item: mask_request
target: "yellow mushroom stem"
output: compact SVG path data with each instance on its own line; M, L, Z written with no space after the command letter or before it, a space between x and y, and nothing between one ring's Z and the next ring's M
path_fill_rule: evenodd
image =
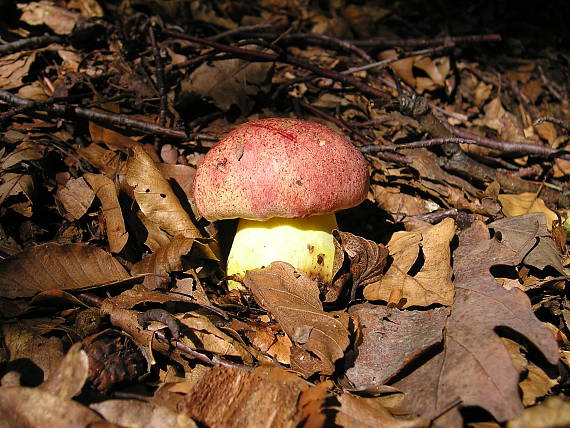
M323 282L327 283L332 281L335 247L332 231L337 228L335 213L296 219L274 217L266 221L260 221L240 219L235 237L228 257L227 270L228 276L235 275L240 279L249 270L268 266L275 261L283 261L292 265L300 272L311 278L318 278ZM240 282L228 280L228 289L242 288Z

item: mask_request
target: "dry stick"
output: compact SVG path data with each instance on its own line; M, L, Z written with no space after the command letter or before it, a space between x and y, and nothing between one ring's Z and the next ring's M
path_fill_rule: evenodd
M352 85L361 92L374 98L381 99L387 101L392 98L390 94L372 87L366 84L357 78L328 70L307 62L298 58L285 53L278 54L247 49L239 48L177 32L169 30L164 30L163 34L173 37L187 40L206 45L222 51L231 53L240 58L251 60L255 59L262 61L281 62L296 66L313 72L314 73L348 85Z
M62 38L58 36L48 35L33 37L17 40L13 42L7 43L0 45L0 54L4 55L12 52L26 50L35 49L43 47L53 43L61 42Z
M160 50L157 44L155 34L154 28L157 24L155 20L152 20L149 26L149 35L155 60L156 74L156 82L160 97L160 109L158 123L161 126L165 126L166 122L167 100L167 92L165 84L165 76L162 58L163 58L163 51Z
M476 43L500 41L502 40L501 35L497 34L491 34L487 35L473 35L467 36L445 37L426 39L390 39L374 38L363 40L353 40L352 43L358 46L365 47L373 47L377 48L398 46L399 47L409 47L430 46L442 44L451 43L455 45L460 44L472 44Z
M544 122L550 122L555 124L569 131L570 131L570 124L563 121L559 119L549 116L545 117L542 117L537 119L532 125L536 126Z
M57 117L67 118L71 116L89 120L104 125L108 125L124 128L131 130L135 129L152 135L165 136L183 139L197 138L202 140L211 141L217 141L217 137L205 134L196 133L188 134L182 131L168 128L120 114L103 112L91 110L79 107L56 104L39 108L39 110L45 111ZM7 91L0 90L0 99L13 106L28 107L35 107L34 102L30 100L24 99L16 96Z

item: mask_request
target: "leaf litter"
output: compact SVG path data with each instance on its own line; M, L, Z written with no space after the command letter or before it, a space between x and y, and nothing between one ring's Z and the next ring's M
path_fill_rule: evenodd
M0 50L0 298L1 329L0 412L5 426L273 426L278 427L371 426L562 426L567 424L570 316L566 293L570 202L567 196L569 114L562 39L548 39L551 30L532 40L476 4L469 15L446 1L437 11L415 0L404 11L391 1L382 6L348 1L328 4L265 1L256 6L228 0L215 5L201 2L32 2L4 6L15 17L2 31ZM320 122L350 137L370 162L371 184L367 202L339 214L333 283L314 281L280 260L246 273L242 290L227 291L224 265L235 224L231 220L209 223L193 211L192 183L198 162L220 137L244 122L265 117L297 117ZM441 38L435 30L450 19L465 31ZM555 27L553 6L545 6L534 18ZM502 34L479 32L500 27Z

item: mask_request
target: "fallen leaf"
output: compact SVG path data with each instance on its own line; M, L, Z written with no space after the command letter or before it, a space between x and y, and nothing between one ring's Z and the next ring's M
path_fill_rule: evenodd
M425 311L400 310L379 305L366 303L356 305L350 308L350 313L357 318L360 329L358 342L356 346L354 359L347 358L347 364L346 376L356 390L360 390L377 387L383 385L399 373L412 361L416 359L429 349L434 347L443 341L445 324L450 312L448 308L436 308Z
M543 428L566 427L570 426L570 402L565 396L552 396L536 406L524 410L522 414L516 418L508 422L506 428Z
M143 285L149 289L155 289L163 287L169 273L172 272L185 270L184 259L186 255L189 260L194 256L197 259L208 259L216 261L217 258L208 245L200 242L192 238L189 238L179 235L174 237L168 245L160 248L155 252L149 255L132 267L131 272L134 274L144 274L149 273L154 274L145 278Z
M429 306L435 303L450 305L453 301L454 290L451 280L452 273L451 266L450 243L455 234L455 223L451 218L447 218L438 224L419 231L408 232L404 231L394 233L387 247L393 260L385 275L379 280L367 286L364 290L364 297L368 300L382 300L402 308L414 306Z
M236 58L202 64L185 79L181 83L181 96L186 97L196 94L210 99L222 110L227 111L233 105L237 105L244 112L248 112L253 102L250 98L260 92L267 85L272 66L270 62L252 62Z
M57 200L61 203L65 212L64 216L67 220L72 221L79 219L85 214L91 205L95 195L89 186L82 177L76 179L72 178L67 181L64 186L59 186L56 195Z
M118 261L102 249L85 244L69 244L61 245L53 243L49 243L31 247L20 253L0 261L0 296L9 298L24 297L30 297L41 291L65 289L78 289L90 286L100 285L129 278L130 276Z
M379 280L383 273L383 269L386 264L386 260L388 256L388 252L382 244L378 244L374 242L347 232L335 231L334 235L337 240L340 241L340 245L344 252L348 255L350 262L350 271L352 275L352 280L355 287L362 287Z
M526 337L544 356L551 365L558 362L558 346L549 329L534 316L527 296L518 289L506 290L497 283L490 273L490 267L497 265L515 266L521 262L522 256L497 240L491 238L487 227L481 222L476 222L461 234L458 248L454 253L454 269L456 293L450 316L445 326L444 350L393 385L405 393L405 404L425 417L432 418L445 414L438 422L439 426L460 422L461 417L458 409L464 406L478 406L487 410L500 422L514 418L522 412L523 407L520 400L518 386L519 376L506 349L496 332L498 327L507 327Z
M157 428L176 427L180 426L177 420L177 413L169 408L151 403L132 399L114 399L92 404L89 407L101 415L108 421L118 426L133 427ZM197 428L197 425L190 419L184 421L184 428Z
M169 185L151 159L139 145L133 149L133 154L127 162L127 183L134 188L134 196L141 210L146 217L172 236L182 235L188 238L196 238L201 236L200 232L193 223Z
M279 368L264 367L249 371L217 366L212 368L209 375L203 377L198 383L178 405L179 411L202 423L206 426L215 427L240 428L274 427L291 428L296 427L299 420L299 412L297 408L298 396L310 387L307 383L295 375Z
M89 368L89 363L87 355L82 349L82 344L79 342L74 344L60 361L57 369L40 387L40 388L57 396L63 399L71 399L80 393L87 379Z
M296 272L292 266L283 262L273 262L268 268L251 270L246 273L244 283L252 292L257 302L266 310L272 314L292 341L303 349L313 353L328 367L329 375L334 371L334 363L343 356L345 350L349 344L348 318L347 314L332 314L324 312L319 297L319 291L317 283Z
M38 2L31 2L27 4L18 4L18 8L22 11L21 20L26 23L33 26L41 25L45 25L52 29L56 34L63 35L69 35L81 17L79 13L60 7L56 6L49 1L42 0Z
M5 172L7 173L0 175L2 182L0 185L0 204L3 204L9 196L15 196L22 193L27 199L31 201L34 188L33 180L31 175Z
M552 267L562 274L565 275L565 270L562 264L561 254L556 244L547 228L547 221L545 217L542 213L536 213L508 218L496 221L490 224L489 228L500 233L499 240L512 251L521 255L523 264L535 267L542 270L548 266Z
M126 229L124 220L118 198L116 186L112 180L101 174L86 173L84 176L100 201L102 208L102 214L105 220L104 223L109 243L109 248L112 253L117 253L121 251L128 241L129 235Z
M514 217L531 213L542 213L545 215L548 229L552 231L552 225L553 221L557 221L558 217L555 212L546 207L544 201L535 194L527 192L528 193L514 194L499 194L498 199L502 206L503 212L507 217Z
M36 52L24 51L6 55L0 58L0 89L4 90L8 90L20 87L23 83L24 78L28 75L29 70L36 58Z
M73 400L62 398L38 388L20 387L0 387L0 419L6 427L46 427L73 428L95 426L90 424L102 423L103 419L95 412Z

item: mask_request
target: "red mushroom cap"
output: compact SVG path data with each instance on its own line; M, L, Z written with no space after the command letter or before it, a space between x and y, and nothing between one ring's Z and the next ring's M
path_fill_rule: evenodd
M240 126L228 134L208 152L197 169L193 186L195 204L199 214L211 221L232 218L243 218L257 220L264 220L274 217L297 218L329 213L357 205L365 199L369 184L368 162L347 138L320 124L294 119L272 118L253 121Z

